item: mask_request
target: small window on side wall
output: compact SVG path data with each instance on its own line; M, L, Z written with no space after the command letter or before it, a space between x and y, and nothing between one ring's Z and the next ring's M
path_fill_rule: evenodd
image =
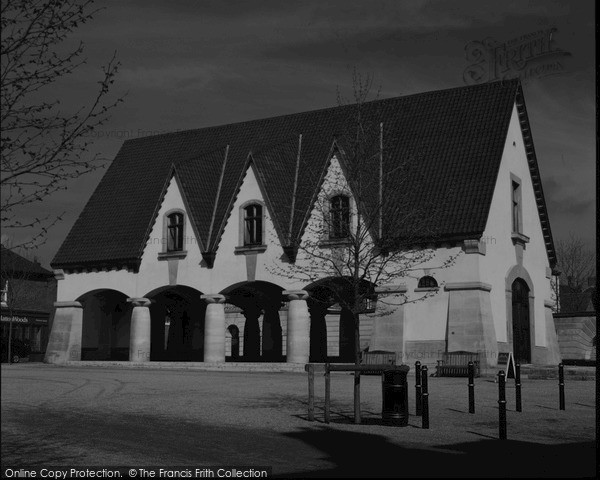
M417 289L418 288L437 288L438 284L436 280L431 276L424 276L419 280Z
M244 246L262 245L263 241L263 207L259 204L250 204L244 208Z
M184 219L184 213L176 212L167 216L167 252L175 252L183 250L183 241Z
M338 195L331 198L329 207L330 207L330 220L329 239L343 239L348 237L350 233L350 200L348 196L342 195Z
M511 190L512 196L511 200L512 206L511 216L512 220L512 233L522 233L522 218L521 195L521 185L516 181L512 180L512 186Z

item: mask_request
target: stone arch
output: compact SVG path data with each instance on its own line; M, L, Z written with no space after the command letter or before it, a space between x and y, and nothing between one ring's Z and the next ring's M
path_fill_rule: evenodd
M184 285L170 285L159 287L143 296L152 302L149 308L151 320L150 353L150 359L156 361L202 361L204 356L204 337L206 302L201 299L202 292L192 287Z
M308 305L311 318L310 335L310 362L322 362L331 360L351 363L355 361L356 347L356 334L354 322L354 315L349 307L350 299L353 295L353 280L345 277L327 277L309 284L305 289L310 295ZM327 341L328 336L326 315L339 315L338 353L337 357L328 354ZM375 291L375 285L365 280L361 282L361 290L367 299L373 300L376 298Z
M220 294L225 295L229 304L238 308L237 313L225 314L231 318L237 317L238 327L240 331L240 345L242 349L241 360L255 362L259 361L278 362L283 361L283 332L280 311L285 300L282 294L283 288L273 283L262 281L247 281L234 284L222 290ZM231 323L230 319L225 319L227 324Z
M83 306L82 318L81 360L127 360L129 353L129 331L132 306L127 301L128 296L120 291L106 288L92 290L78 297L77 301Z
M526 283L529 289L532 296L534 296L534 284L527 270L521 265L515 265L509 269L505 278L505 282L506 290L511 290L513 282L518 278L522 278Z
M227 344L229 348L226 347L226 355L229 349L229 358L233 361L239 360L240 354L240 347L239 328L236 324L232 324L227 327L227 340L226 344Z
M521 282L527 287L529 300L527 306L529 325L529 344L530 355L534 356L535 338L535 316L534 303L535 295L534 284L527 270L521 265L515 265L509 269L505 278L506 310L506 315L507 341L514 355L515 327L515 321L518 319L514 317L514 309L518 307L513 304L513 289L516 282ZM529 357L529 362L533 359Z

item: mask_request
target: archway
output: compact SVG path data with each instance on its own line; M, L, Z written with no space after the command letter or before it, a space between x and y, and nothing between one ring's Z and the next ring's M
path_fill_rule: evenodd
M523 364L531 363L531 337L529 299L530 290L526 282L521 278L516 278L512 284L511 290L512 294L512 319L513 341L513 349L515 360Z
M226 354L232 361L238 361L240 356L240 350L239 329L236 325L232 324L227 329L229 348L226 348Z
M348 277L329 277L312 283L305 288L310 293L309 310L311 317L310 342L310 362L336 361L347 363L354 363L356 354L357 334L353 310L359 314L368 311L367 303L371 304L376 298L373 284L364 280L359 283L359 294L362 300L360 305L354 306L355 291L353 279ZM328 355L327 346L327 315L339 315L338 357Z
M77 299L83 307L82 342L81 346L82 360L127 360L129 356L129 335L132 306L127 301L127 295L113 289L100 289L86 293Z
M242 338L243 342L240 360L248 362L279 362L283 361L283 335L280 316L280 311L283 301L282 293L283 289L277 285L262 281L236 283L220 292L227 297L227 303L238 308L238 319L243 331Z
M160 287L144 296L153 302L150 306L151 324L151 339L150 360L155 361L202 361L204 354L204 330L206 303L200 298L202 293L191 287L181 285Z

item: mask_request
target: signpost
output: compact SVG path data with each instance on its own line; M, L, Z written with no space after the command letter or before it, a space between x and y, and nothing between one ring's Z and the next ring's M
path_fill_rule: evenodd
M512 352L500 352L498 355L498 366L497 364L498 369L504 370L506 373L506 378L515 378L515 365L514 358Z

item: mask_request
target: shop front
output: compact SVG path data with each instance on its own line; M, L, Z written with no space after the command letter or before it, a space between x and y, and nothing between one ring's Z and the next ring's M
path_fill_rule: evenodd
M3 310L1 316L2 362L8 361L8 343L9 335L12 339L11 346L11 350L13 361L41 361L45 352L48 339L49 324L49 314L42 312L22 311L8 312Z

